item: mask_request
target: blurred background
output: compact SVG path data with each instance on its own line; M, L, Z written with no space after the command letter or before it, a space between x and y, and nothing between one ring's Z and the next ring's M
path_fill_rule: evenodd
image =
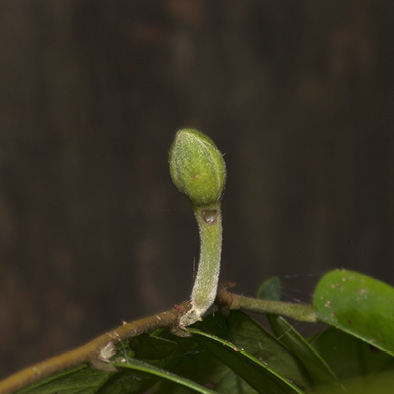
M79 345L126 320L130 320L164 310L189 297L193 281L193 263L198 261L198 233L190 205L171 183L166 155L177 128L191 126L211 136L225 155L229 174L224 201L224 242L221 281L237 281L237 291L253 296L262 280L277 274L307 302L321 273L337 267L354 269L394 284L394 234L394 3L390 1L357 0L352 1L162 0L4 0L0 2L0 352L1 375Z

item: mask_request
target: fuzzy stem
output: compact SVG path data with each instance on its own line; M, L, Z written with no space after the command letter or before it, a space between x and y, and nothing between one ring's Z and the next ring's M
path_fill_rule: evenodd
M222 223L220 205L220 200L208 206L200 207L194 207L195 216L199 227L200 241L200 255L197 273L191 296L191 302L192 308L181 318L180 322L181 326L188 326L201 319L201 317L209 308L213 303L216 297L219 275L222 244Z
M246 309L253 312L266 314L267 313L281 315L292 318L298 321L311 322L317 322L318 320L315 312L313 306L286 302L266 300L261 300L230 293L220 295L220 292L218 296L220 304L220 297L223 297L222 305L227 304L227 309Z

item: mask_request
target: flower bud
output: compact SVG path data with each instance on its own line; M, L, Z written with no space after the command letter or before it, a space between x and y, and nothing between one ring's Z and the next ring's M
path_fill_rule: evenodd
M171 177L174 183L180 191L188 197L194 206L203 206L211 204L220 199L225 184L226 172L225 163L221 153L211 139L199 131L192 129L181 129L177 133L169 153L169 160Z

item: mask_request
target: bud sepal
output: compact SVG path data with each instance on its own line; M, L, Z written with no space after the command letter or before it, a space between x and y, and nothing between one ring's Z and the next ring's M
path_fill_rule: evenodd
M177 132L174 142L171 147L169 155L170 172L173 181L181 193L187 196L194 206L205 206L220 200L224 188L226 177L226 169L223 157L221 153L211 139L202 133L194 129L182 129Z

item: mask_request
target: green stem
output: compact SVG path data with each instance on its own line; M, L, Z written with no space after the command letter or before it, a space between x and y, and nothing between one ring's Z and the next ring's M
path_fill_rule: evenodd
M229 306L228 304L229 309L238 309L243 308L256 313L269 313L286 316L294 319L298 321L311 322L318 322L317 317L315 312L313 306L300 304L277 301L263 300L256 299L230 293L226 293L231 295L231 301Z
M180 319L180 325L186 327L201 319L201 317L209 308L214 302L217 292L221 256L222 242L222 221L221 217L220 200L210 205L202 207L194 207L195 216L199 227L200 241L200 255L197 273L191 296L191 309Z

